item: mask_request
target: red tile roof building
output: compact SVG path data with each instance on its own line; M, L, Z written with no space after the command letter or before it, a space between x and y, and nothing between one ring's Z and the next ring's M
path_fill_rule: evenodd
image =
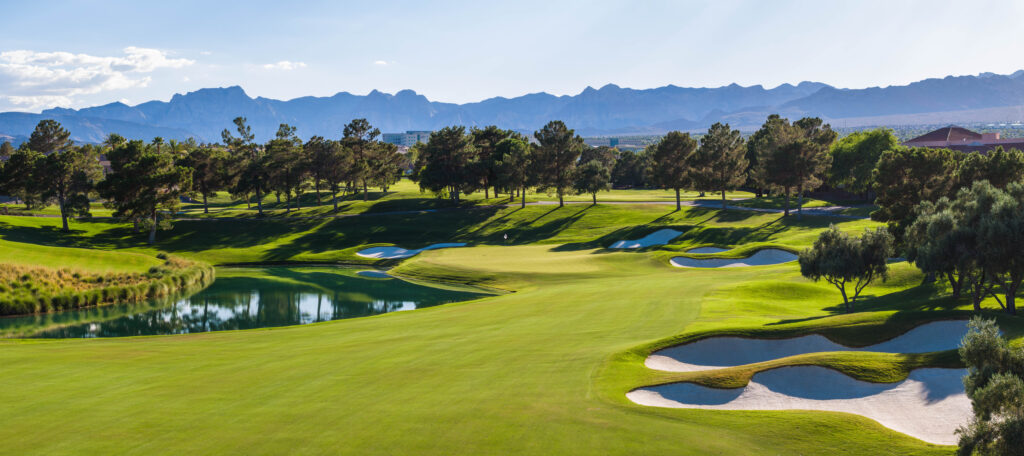
M978 133L961 127L951 126L941 128L901 143L906 146L916 147L945 148L966 152L980 152L985 153L1000 146L1007 150L1012 149L1024 150L1024 138L1000 138L1000 133Z

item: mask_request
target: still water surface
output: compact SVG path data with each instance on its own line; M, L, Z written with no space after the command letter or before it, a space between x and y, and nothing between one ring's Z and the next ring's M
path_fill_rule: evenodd
M360 269L317 267L272 267L268 268L221 268L217 270L217 279L211 286L188 297L22 317L0 318L0 337L84 338L174 334L294 325L381 314L479 298L487 294L476 291L454 290L413 283L379 274L359 274Z

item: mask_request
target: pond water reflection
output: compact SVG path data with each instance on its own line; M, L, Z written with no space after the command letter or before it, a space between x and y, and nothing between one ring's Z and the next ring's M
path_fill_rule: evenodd
M357 269L325 267L273 267L269 268L223 268L217 270L217 279L211 286L188 297L31 316L0 318L0 336L12 337L74 338L174 334L293 325L374 315L391 312L409 310L482 297L487 293L429 286L384 276L368 277L357 273Z

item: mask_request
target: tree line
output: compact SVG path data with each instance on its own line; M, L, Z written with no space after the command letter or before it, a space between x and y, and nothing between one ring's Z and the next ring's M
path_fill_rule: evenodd
M149 242L154 242L157 229L170 224L170 216L179 208L182 197L201 198L205 213L209 211L208 198L223 190L256 205L259 215L263 215L262 201L269 193L285 199L286 212L301 207L299 196L310 189L315 190L318 206L324 193L331 196L337 209L337 193L344 191L362 191L365 200L369 187L386 189L396 183L410 165L394 145L379 141L380 132L363 119L355 119L344 127L341 138L336 141L315 136L304 142L297 136L295 127L282 123L273 139L263 144L257 143L244 117L234 118L235 132L225 129L222 134L223 144L199 144L194 141L166 142L159 137L150 142L126 139L111 133L101 145L75 145L70 139L70 133L54 120L44 120L39 123L28 140L15 150L7 141L0 148L0 193L17 198L29 209L56 205L60 212L64 230L69 231L68 218L89 215L91 198L101 198L115 216L133 222L136 230L149 228ZM105 171L100 159L103 155L110 163Z
M339 140L314 136L303 142L294 127L282 123L273 139L259 144L243 116L234 119L234 130L223 130L221 144L127 140L113 133L100 145L73 145L69 133L53 120L41 121L28 140L15 150L8 142L0 146L0 194L15 196L30 208L56 204L66 229L69 217L89 215L89 199L101 198L116 216L134 222L136 229L149 228L151 240L185 196L201 199L206 213L208 198L223 191L254 205L261 216L266 194L284 200L286 211L301 207L300 195L313 190L318 206L326 196L337 209L338 193L362 193L365 201L370 188L387 189L407 173L424 190L455 201L470 193L483 191L485 197L504 195L524 201L529 188L556 195L562 205L567 194L590 194L596 204L598 194L613 187L674 189L678 210L683 190L718 193L725 208L725 192L745 188L759 196L773 194L785 197L785 215L789 215L791 197L797 197L797 210L801 211L803 195L824 185L875 198L880 209L871 217L889 224L897 246L907 247L902 233L910 227L918 203L954 197L956 190L982 179L999 189L1020 179L1024 161L1020 152L998 149L987 154L966 154L948 150L901 147L889 129L856 132L841 139L822 119L809 117L793 121L772 114L761 128L746 138L727 124L716 123L698 137L674 130L639 153L584 145L582 138L560 121L551 121L531 136L493 126L483 128L447 127L432 133L426 143L415 144L405 155L380 139L380 131L364 119L355 119L343 127ZM98 159L104 154L110 162L106 174Z
M510 200L529 187L557 195L561 206L567 194L590 194L596 204L598 192L620 187L671 189L675 191L677 208L681 208L681 191L686 190L719 193L724 207L726 192L745 187L757 189L759 195L771 190L784 194L788 201L791 194L801 195L818 187L831 161L828 152L837 135L818 118L806 118L792 123L778 116L771 116L764 126L748 140L727 124L716 123L698 138L679 131L669 132L657 143L638 153L620 151L615 148L586 146L580 136L560 121L552 121L533 134L533 141L519 133L492 126L468 131L463 127L447 127L431 134L428 141L414 148L415 164L413 177L423 189L433 191L457 201L462 194L479 191L509 194Z

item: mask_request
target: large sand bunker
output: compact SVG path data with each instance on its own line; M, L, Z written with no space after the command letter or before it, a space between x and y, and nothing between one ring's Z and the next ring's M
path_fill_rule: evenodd
M923 324L893 339L875 345L859 348L853 348L836 343L820 335L810 335L786 339L759 339L735 337L710 337L693 342L656 351L646 359L645 364L648 368L665 371L680 372L700 371L755 363L807 353L841 351L866 351L890 353L923 353L956 349L967 332L967 320L947 320Z
M961 379L967 372L963 369L919 369L912 371L906 380L896 383L873 383L856 380L837 371L817 366L793 366L756 373L746 387L734 389L709 388L691 383L678 383L642 388L627 393L627 398L640 405L661 407L724 410L818 410L853 413L870 418L889 428L931 443L942 444L956 444L955 429L970 420L972 410L970 400L966 397Z
M735 267L756 266L780 264L797 260L797 255L780 249L763 249L746 258L735 259L713 258L700 259L685 257L674 257L669 262L674 266L688 268L712 268Z
M650 234L642 238L635 240L622 240L613 244L610 248L615 249L630 249L643 248L658 245L663 245L668 243L673 239L679 236L682 232L672 229L661 229Z
M362 250L356 253L359 256L368 258L383 259L400 259L412 257L424 251L444 248L461 247L467 245L464 243L438 243L419 249L413 249L409 250L393 246L383 247L374 247Z

